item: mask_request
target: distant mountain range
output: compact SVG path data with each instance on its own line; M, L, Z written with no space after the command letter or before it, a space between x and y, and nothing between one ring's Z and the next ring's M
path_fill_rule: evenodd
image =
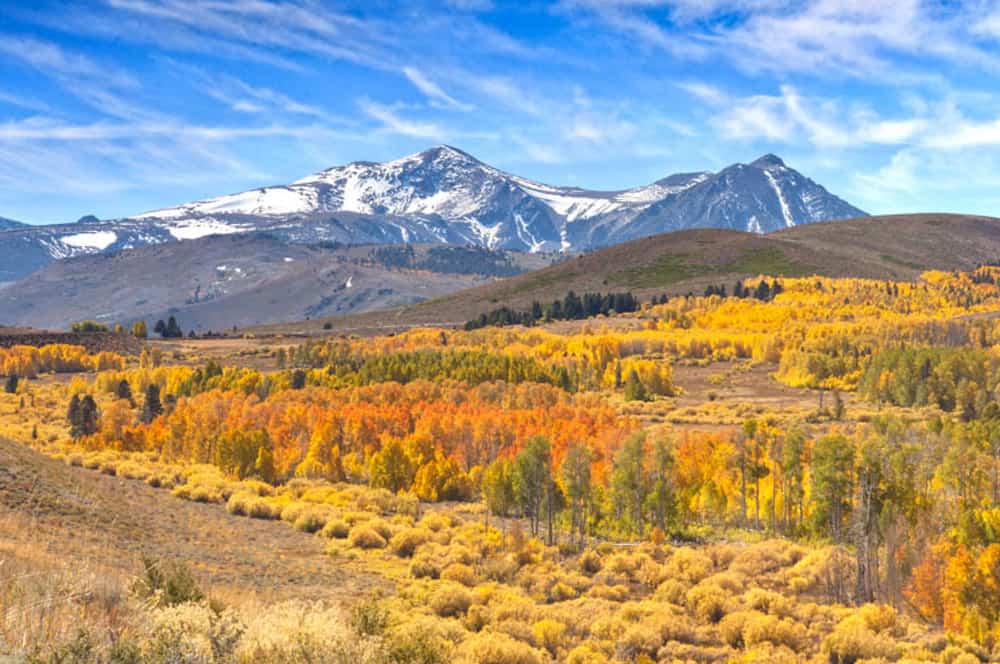
M328 241L356 244L379 243L444 243L529 252L581 251L673 230L705 227L735 229L763 233L807 223L866 215L771 155L766 155L749 164L735 164L716 173L698 172L671 175L648 185L622 191L598 191L546 185L501 171L452 146L439 146L386 163L358 162L325 170L287 185L267 187L113 220L85 217L75 224L24 227L0 220L0 281L14 281L61 258L123 250L171 241L194 239L216 234L263 232L282 242L305 245Z
M17 229L18 228L23 228L27 226L25 223L2 217L0 217L0 231Z

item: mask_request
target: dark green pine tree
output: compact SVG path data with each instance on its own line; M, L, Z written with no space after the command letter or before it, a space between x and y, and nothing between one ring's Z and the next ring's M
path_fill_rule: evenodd
M123 399L131 402L133 401L133 397L130 385L126 379L122 379L119 383L116 389L116 395L118 399Z
M166 325L166 329L164 336L168 338L183 338L183 332L172 314L168 320Z
M15 394L17 391L19 380L18 376L15 374L11 374L6 380L4 386L4 391L9 394Z
M144 423L150 423L163 412L163 407L160 398L160 389L158 385L154 384L150 384L147 389L141 418Z
M97 432L99 423L99 411L96 403L94 399L91 395L87 394L79 401L79 414L78 418L79 430L81 436L91 435Z
M70 425L70 433L73 438L77 438L82 435L80 430L81 412L81 406L79 394L74 394L70 401L67 414L67 419Z

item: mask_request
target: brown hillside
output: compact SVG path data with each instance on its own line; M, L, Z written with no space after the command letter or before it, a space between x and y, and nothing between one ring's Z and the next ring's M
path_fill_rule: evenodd
M44 550L64 561L85 568L102 567L126 576L137 571L142 555L187 562L207 588L241 594L254 593L263 598L339 599L359 596L383 582L370 575L328 564L321 540L290 528L286 523L232 516L220 505L197 503L174 498L165 490L152 488L140 481L119 478L65 464L15 442L0 438L0 561L17 555L30 543L33 551Z
M567 291L632 291L644 299L665 292L673 295L703 291L708 284L726 284L730 289L734 281L762 274L793 276L821 275L911 280L927 269L963 269L1000 258L1000 218L941 213L881 216L805 225L765 235L718 229L698 229L662 234L601 249L543 269L483 285L420 304L366 314L260 327L258 333L322 333L326 323L334 333L362 333L427 325L459 325L485 311L504 305L526 309L533 300L546 301L563 297Z

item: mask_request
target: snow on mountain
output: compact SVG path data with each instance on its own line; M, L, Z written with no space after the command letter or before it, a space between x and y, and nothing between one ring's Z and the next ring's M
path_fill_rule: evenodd
M456 148L444 145L385 163L356 162L322 171L285 186L268 187L138 215L135 219L180 220L236 214L270 218L350 212L363 215L395 217L382 223L395 230L404 242L427 231L441 242L449 234L464 242L533 252L589 248L677 228L716 226L764 232L803 223L865 214L789 168L775 155L766 155L748 165L738 164L717 173L699 172L673 175L651 184L623 191L598 191L548 185L501 171ZM444 220L447 231L438 223L428 227L428 219Z
M68 235L61 238L62 243L77 248L87 248L99 250L103 250L112 244L117 240L117 234L111 231L95 231Z
M804 223L865 215L770 154L748 164L736 164L716 173L700 172L675 174L648 185L622 191L599 191L548 185L501 171L458 149L443 145L386 163L355 162L321 171L286 185L270 186L139 214L126 219L100 220L89 216L86 224L16 227L0 234L0 280L39 268L48 261L88 253L114 251L167 241L196 239L210 235L262 231L290 243L452 243L533 252L584 250L668 231L696 227L722 227L762 233Z

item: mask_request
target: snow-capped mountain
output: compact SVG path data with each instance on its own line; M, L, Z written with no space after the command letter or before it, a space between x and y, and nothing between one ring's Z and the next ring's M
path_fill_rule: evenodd
M865 215L782 162L779 158L769 154L749 164L736 164L718 172L679 173L644 186L622 191L598 191L547 185L501 171L452 146L439 146L385 163L357 162L324 170L287 185L271 186L140 214L130 218L102 221L89 216L75 224L19 228L0 232L0 282L21 277L52 260L84 254L119 250L166 241L195 239L206 235L261 231L290 243L307 244L326 241L349 243L394 243L421 242L471 244L489 248L536 252L584 250L672 230L699 227L722 227L762 233L799 224Z
M0 217L0 231L9 230L21 228L27 225L22 222L16 221L8 218Z
M865 215L786 165L775 155L766 155L748 165L736 164L717 173L699 172L673 175L649 185L623 191L597 191L547 185L503 172L451 146L442 146L386 163L357 162L323 171L284 186L268 187L138 215L136 219L175 221L207 220L237 214L271 218L343 212L396 218L387 225L397 228L402 241L429 235L439 241L465 241L489 247L533 251L585 249L669 230L696 227L721 227L764 232L804 223Z

